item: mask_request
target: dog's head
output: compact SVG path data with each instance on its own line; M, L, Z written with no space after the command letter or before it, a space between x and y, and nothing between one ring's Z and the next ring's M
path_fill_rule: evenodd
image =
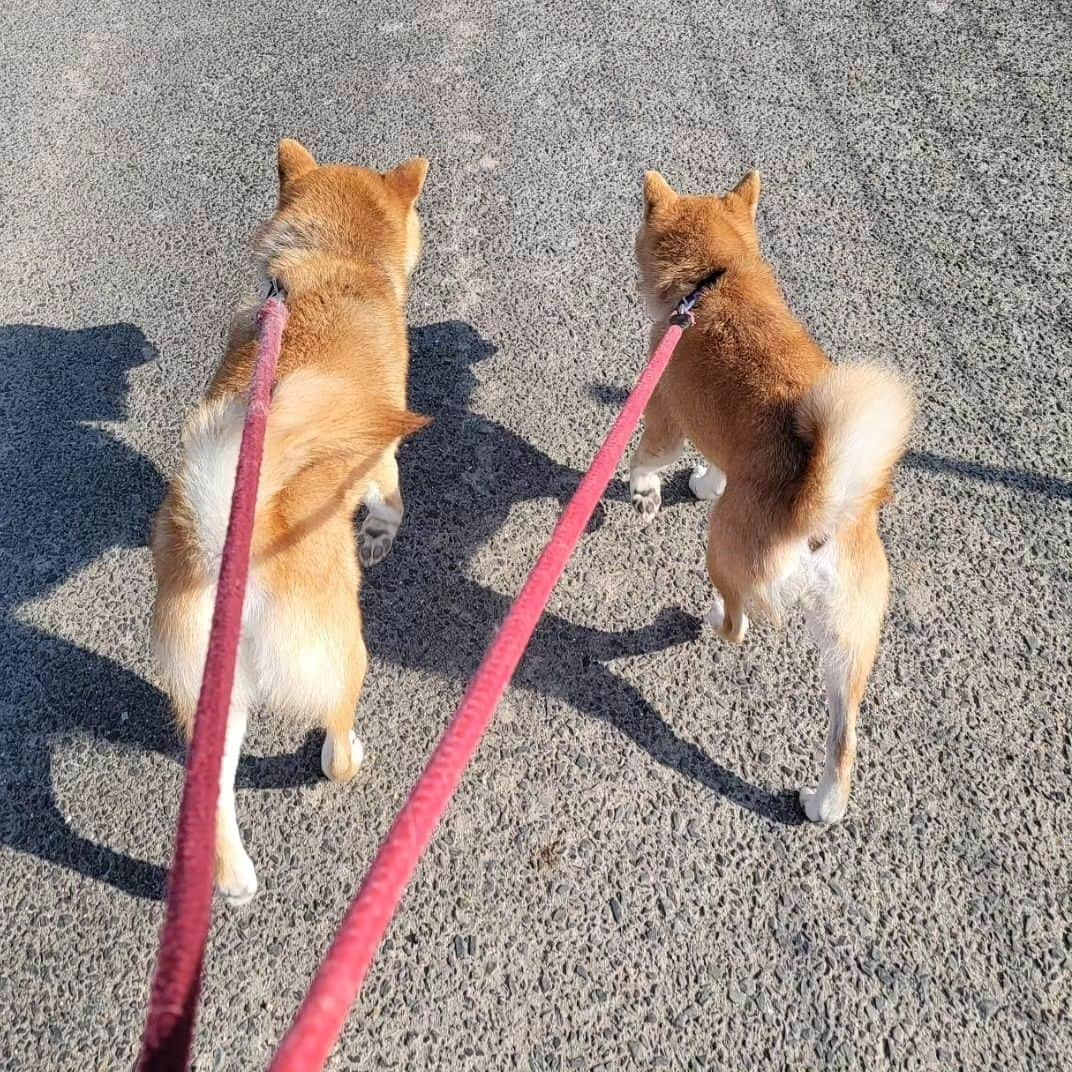
M265 262L280 271L305 253L313 252L374 264L403 285L416 266L420 252L420 225L415 207L428 171L428 161L418 156L383 174L364 167L341 165L319 166L310 152L296 140L282 139L278 151L279 196L277 213L256 238L256 249Z
M652 314L660 316L698 283L715 271L727 269L737 262L758 256L759 250L755 219L760 193L759 172L751 171L725 196L686 196L678 194L657 171L648 171L644 183L644 216L636 242L642 294Z

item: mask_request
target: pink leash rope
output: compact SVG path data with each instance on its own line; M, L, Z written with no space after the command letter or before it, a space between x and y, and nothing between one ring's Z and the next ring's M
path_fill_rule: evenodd
M682 302L592 464L558 522L550 540L505 619L454 716L383 843L293 1023L270 1066L271 1072L306 1072L323 1068L357 997L374 956L413 873L495 713L498 704L525 651L552 592L606 488L686 326L692 323L691 310L705 285Z
M183 1072L188 1066L201 982L202 966L211 918L215 841L221 765L250 560L255 506L270 401L288 310L282 298L272 293L259 312L259 347L238 460L227 534L223 550L208 648L188 759L167 898L166 915L138 1066L139 1072Z

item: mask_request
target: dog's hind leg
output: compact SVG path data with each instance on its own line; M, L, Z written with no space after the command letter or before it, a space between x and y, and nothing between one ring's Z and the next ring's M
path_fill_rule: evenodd
M858 547L848 549L833 542L817 554L829 560L833 570L824 583L820 566L819 591L812 594L808 614L808 628L819 647L828 701L829 717L824 768L818 786L800 790L800 799L809 820L833 824L846 815L857 746L856 726L859 707L875 658L888 587L888 573L885 556L875 531L870 539L857 542Z
M685 441L665 401L657 390L645 410L643 435L630 460L629 483L633 507L645 522L653 520L661 505L661 486L660 471L673 464L680 458Z
M220 788L217 817L216 862L216 884L219 891L230 905L237 906L247 903L256 893L258 886L255 868L243 845L237 819L235 804L235 779L240 753L246 730L249 702L239 669L231 698L220 777Z
M742 643L749 626L749 620L744 608L746 594L752 591L754 582L746 556L748 541L755 535L744 530L743 523L738 520L740 504L735 502L732 488L711 510L706 558L708 574L714 588L713 601L706 619L709 625L725 639L734 644Z
M176 720L188 744L192 736L212 617L215 591L211 583L202 583L189 592L165 581L161 586L153 612L153 647L161 675L171 699ZM246 672L240 647L228 717L221 769L216 828L215 868L217 889L232 904L243 904L258 890L255 869L243 846L235 812L234 784L239 755L245 733L249 702Z
M343 697L337 706L327 713L324 720L326 733L321 755L321 765L325 776L334 781L345 782L353 778L364 760L364 746L357 737L354 728L357 707L367 667L367 653L364 643L358 634L358 647L347 668L347 680Z
M370 474L365 497L367 513L359 532L359 549L362 565L371 566L383 560L391 549L398 532L403 516L403 505L396 454L398 444L394 443L385 453Z
M319 704L319 714L326 733L321 755L321 765L325 776L334 781L344 782L354 778L364 758L364 749L354 730L356 713L368 665L367 651L362 634L359 604L341 590L321 611L322 626L331 632L327 640L327 651L334 654L334 672L339 675L334 686L325 692ZM328 653L324 669L332 656Z

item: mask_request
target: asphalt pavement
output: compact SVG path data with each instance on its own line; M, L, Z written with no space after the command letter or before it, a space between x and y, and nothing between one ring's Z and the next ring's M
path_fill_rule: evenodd
M562 582L531 651L410 890L332 1061L332 1069L1063 1069L1072 1061L1072 760L1069 633L1072 619L1071 11L1067 3L913 0L909 3L361 3L42 3L5 4L0 19L0 1065L6 1069L129 1069L139 1044L180 790L182 754L148 656L149 520L176 462L181 424L219 356L230 307L251 281L247 237L274 206L276 139L297 136L322 159L389 167L418 152L433 161L422 204L427 249L411 295L413 406L436 419L401 455L408 514L392 557L368 574L364 594L371 665L358 721L371 761L347 788L319 778L319 738L266 716L254 719L239 777L238 816L263 887L252 905L214 920L195 1064L203 1072L263 1069L389 823L642 362L647 331L636 296L632 253L643 169L656 166L682 191L724 190L753 166L764 176L759 229L793 306L836 360L884 358L912 376L921 419L882 525L895 581L882 650L862 716L858 774L848 818L833 830L803 824L794 796L819 773L826 720L816 659L797 617L780 633L759 625L737 650L702 632L704 507L689 501L684 467L669 481L664 514L642 531L618 482Z

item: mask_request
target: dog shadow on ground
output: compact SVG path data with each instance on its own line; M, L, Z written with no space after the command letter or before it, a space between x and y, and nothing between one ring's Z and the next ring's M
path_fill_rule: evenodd
M133 895L161 897L166 876L162 868L127 856L77 834L59 810L52 789L51 752L57 737L87 733L112 743L180 754L162 694L126 667L27 623L23 604L42 598L110 549L145 546L148 518L163 494L163 481L151 462L100 427L98 423L124 420L128 371L156 356L140 330L126 323L72 331L27 325L0 327L0 400L5 438L0 464L0 632L0 735L0 837L6 846L110 884ZM125 594L96 592L102 617L118 611Z
M967 460L946 458L931 452L912 450L905 455L904 465L917 469L937 473L948 473L965 479L1004 486L1016 491L1038 494L1056 500L1072 500L1072 483L1053 476L1004 467L997 467Z
M161 898L167 877L163 869L96 843L73 830L56 804L51 777L51 748L62 737L87 734L116 747L151 750L181 762L183 753L163 693L125 666L30 624L25 605L54 594L58 586L114 548L142 548L165 483L151 462L107 431L106 424L124 421L128 372L157 356L138 327L120 324L72 331L27 325L0 326L0 411L6 436L0 452L0 641L0 837L5 845L142 897ZM366 579L363 596L372 660L468 679L507 609L510 599L468 578L475 557L502 526L515 503L553 495L564 504L581 478L508 430L468 409L477 380L473 368L495 351L468 324L450 321L413 330L413 406L436 420L406 446L403 466L409 509L397 548ZM606 721L661 763L774 822L801 821L793 793L770 793L744 781L678 735L641 693L603 664L618 657L652 651L694 638L699 624L685 613L671 611L642 629L617 634L575 625L556 615L545 616L515 681L528 692L558 697L591 717ZM311 734L296 754L242 758L239 786L261 789L301 786L318 778L319 735ZM908 464L1060 498L1070 497L1064 480L927 455L909 455ZM102 618L121 612L124 593L96 591ZM688 496L682 479L668 483L669 502ZM620 402L620 388L600 388L609 403Z
M43 597L112 548L143 548L165 483L151 462L107 431L106 423L124 421L128 372L157 356L138 327L118 324L72 331L27 325L0 327L0 408L7 437L0 458L0 581L2 649L0 656L0 837L7 846L104 882L132 895L160 898L165 888L165 870L84 838L70 827L57 805L51 783L51 750L57 738L86 733L118 747L149 749L181 762L183 753L162 692L117 662L29 624L20 608ZM386 561L368 573L363 593L372 660L467 679L509 607L509 598L468 578L475 557L504 524L514 503L550 496L566 502L582 474L558 464L515 434L469 409L477 364L495 351L465 322L445 322L412 331L412 405L436 420L406 446L403 464L409 510L398 545ZM643 695L604 664L613 659L660 649L695 638L700 624L683 612L665 612L645 628L619 633L578 626L557 615L546 615L515 680L527 692L555 696L591 717L608 722L659 762L743 807L779 823L800 822L794 792L772 793L750 784L680 737ZM312 733L296 754L242 758L238 786L263 790L304 785L318 778L319 736ZM1054 478L1005 471L929 456L911 456L908 463L1065 498L1069 487ZM102 617L120 611L122 590L97 594ZM684 475L667 483L667 505L688 497ZM620 387L592 387L613 404L622 400ZM609 496L627 499L619 486Z
M120 441L103 426L125 420L129 370L156 358L156 352L136 326L118 323L75 331L21 324L0 327L0 414L5 434L0 465L0 844L109 884L126 893L157 900L164 897L166 870L78 835L60 811L53 790L50 759L57 739L86 734L115 746L157 752L182 763L185 755L163 692L123 665L28 623L24 605L48 596L68 579L114 548L143 548L147 543L151 518L164 493L164 480L150 460ZM319 773L319 738L311 734L296 755L242 757L238 785L280 789L313 782ZM121 614L125 594L120 590L94 592L102 618Z

